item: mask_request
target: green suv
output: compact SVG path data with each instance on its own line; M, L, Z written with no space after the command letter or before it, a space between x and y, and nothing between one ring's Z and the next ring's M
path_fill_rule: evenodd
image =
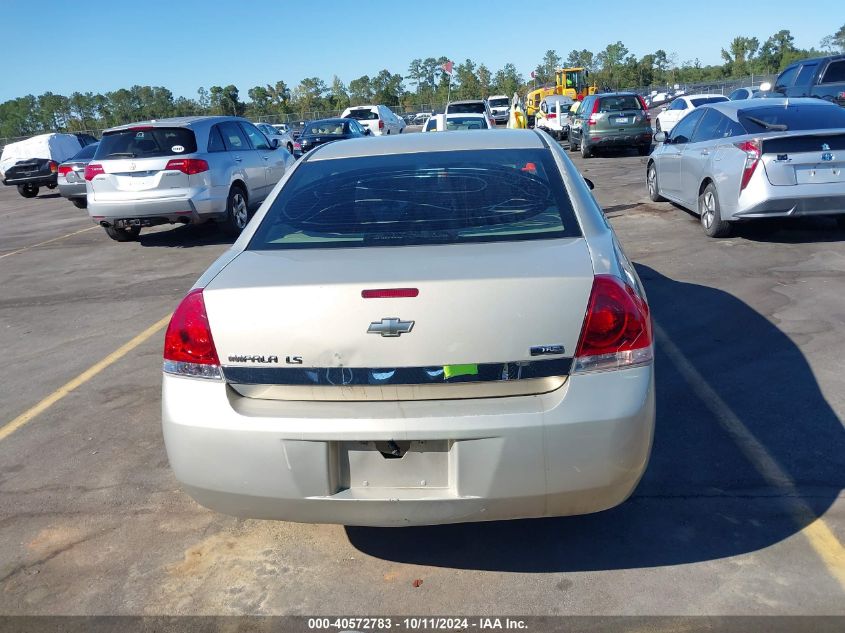
M571 123L569 135L570 151L575 151L580 147L583 158L589 158L595 150L607 147L634 147L643 156L649 154L653 135L649 113L642 98L637 94L620 92L599 94L587 96L580 105Z

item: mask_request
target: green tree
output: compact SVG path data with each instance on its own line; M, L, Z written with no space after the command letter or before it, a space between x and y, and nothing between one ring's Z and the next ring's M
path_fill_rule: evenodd
M331 103L331 108L337 110L342 110L346 108L350 105L350 100L348 92L345 85L337 75L334 75L331 88L329 90L329 99Z
M506 63L503 68L496 72L493 79L493 86L492 91L498 94L503 94L510 97L521 88L524 82L523 78L518 72L514 64L510 63Z
M591 72L595 70L594 66L595 62L594 55L591 51L585 49L581 50L572 50L567 57L565 63L567 67L582 67Z
M262 116L270 113L272 102L269 92L265 86L254 86L248 90L248 95L251 101L251 110L255 116Z
M779 31L768 38L763 44L759 51L758 60L756 67L759 72L772 73L776 73L786 65L785 58L789 58L790 55L796 51L794 44L794 38L789 30L784 29Z
M455 67L454 72L452 91L453 95L460 99L480 98L480 83L476 74L476 68L474 62L466 58L465 62Z
M493 93L491 92L492 86L492 75L490 70L482 63L478 68L477 75L480 92L480 95L483 99L488 97Z
M728 49L721 49L721 55L726 63L726 68L728 76L738 77L750 74L751 68L750 63L752 62L760 47L759 40L753 37L736 36L731 42Z
M400 104L403 90L402 82L403 76L396 74L392 74L387 70L383 69L370 82L373 93L373 99L376 103L393 106Z
M596 63L601 69L601 80L609 86L616 86L618 82L618 77L620 69L629 53L628 49L620 40L615 43L608 44L606 48L596 56Z
M303 118L307 112L313 112L323 109L324 105L324 97L327 92L327 88L323 80L317 77L304 78L293 92L292 98L295 103L300 114Z
M349 92L350 100L352 105L359 105L372 102L374 94L369 75L364 75L349 82Z

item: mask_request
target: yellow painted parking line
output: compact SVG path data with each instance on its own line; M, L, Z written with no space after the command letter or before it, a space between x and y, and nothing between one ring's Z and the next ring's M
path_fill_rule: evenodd
M61 400L70 393L93 378L105 369L163 329L168 323L171 315L169 314L157 322L104 358L62 386L35 405L11 421L0 427L0 442Z
M655 339L693 391L711 412L720 424L767 483L783 492L790 506L791 517L814 551L845 592L845 549L826 523L801 498L795 483L735 413L730 408L671 340L658 323L654 322Z
M100 227L96 225L54 238L38 243L31 245L0 255L0 259L24 252L28 250L54 242L70 237L77 234L95 229Z

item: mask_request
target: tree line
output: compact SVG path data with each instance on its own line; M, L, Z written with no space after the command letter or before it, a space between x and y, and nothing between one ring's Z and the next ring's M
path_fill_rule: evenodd
M637 58L621 41L609 44L602 51L573 50L565 57L549 49L529 77L524 77L511 62L495 71L470 59L455 65L451 77L443 70L448 58L444 56L412 59L404 76L384 69L372 76L364 75L345 83L335 75L329 84L319 77L305 78L292 87L283 81L248 88L245 98L235 85L200 87L194 98L176 96L165 86L136 86L104 93L74 92L68 96L47 92L39 96L27 95L0 103L0 137L19 137L50 131L75 131L99 129L132 121L195 114L231 114L256 119L262 116L287 116L304 117L313 112L341 110L351 105L379 103L411 111L427 106L444 105L449 95L453 99L480 98L495 94L510 95L554 82L554 69L561 66L584 67L591 73L590 82L607 89L640 88L706 82L745 77L751 74L775 74L797 59L835 52L845 52L845 24L837 32L824 38L818 48L798 49L789 30L781 30L762 41L755 37L737 36L721 51L723 64L703 66L698 59L678 62L677 56L660 49Z

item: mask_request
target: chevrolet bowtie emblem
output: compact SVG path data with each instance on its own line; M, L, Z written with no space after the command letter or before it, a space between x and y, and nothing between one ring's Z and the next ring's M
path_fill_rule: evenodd
M380 321L370 323L367 332L373 334L379 334L384 337L397 337L405 333L409 333L412 329L414 325L414 321L405 321L395 318L384 318Z

